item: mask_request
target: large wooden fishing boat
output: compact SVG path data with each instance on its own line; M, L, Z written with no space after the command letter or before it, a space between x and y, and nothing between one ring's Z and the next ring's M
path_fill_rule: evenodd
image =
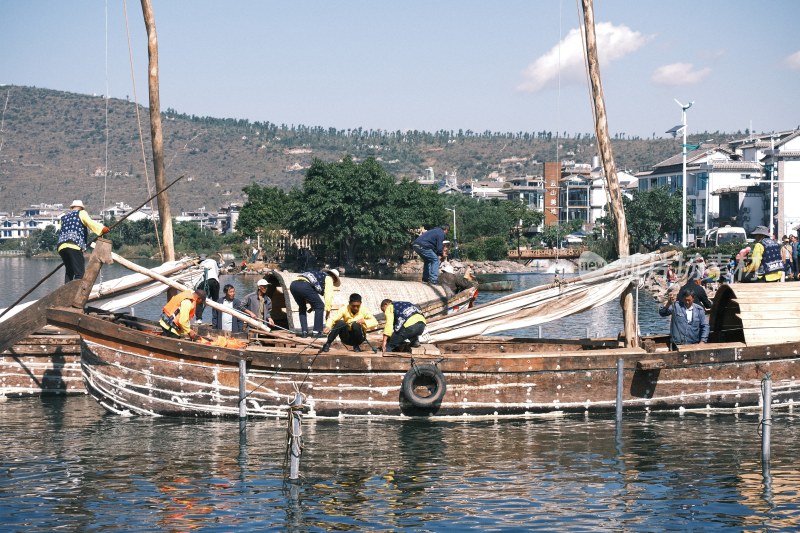
M354 352L340 348L319 354L321 343L279 333L259 337L259 342L234 349L164 338L134 317L86 314L70 307L47 310L48 323L75 331L81 336L82 369L88 392L110 412L135 415L239 416L240 361L246 361L247 414L273 418L286 414L288 399L298 390L305 394L309 417L404 417L525 416L548 412L601 412L615 409L617 361L623 360L624 408L637 410L748 409L759 405L761 379L771 374L775 406L789 406L800 399L800 340L778 315L764 321L765 303L779 298L786 313L800 305L800 286L762 284L725 286L717 293L711 315L711 343L670 349L668 336L645 337L637 348L624 347L619 339L537 339L471 335L475 326L493 331L483 318L490 315L505 323L519 319L530 322L615 299L630 280L609 281L607 276L628 270L611 265L598 274L590 274L558 285L533 288L449 317L431 320L432 342L410 352L388 353ZM603 293L605 287L615 282L618 288ZM471 336L458 336L461 329Z

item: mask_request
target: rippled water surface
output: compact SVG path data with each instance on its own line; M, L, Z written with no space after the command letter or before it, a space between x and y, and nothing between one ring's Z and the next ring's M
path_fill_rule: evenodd
M226 531L391 530L439 531L532 529L581 531L612 530L797 530L800 526L800 466L796 459L800 417L785 413L776 416L773 428L771 482L765 485L761 470L757 416L749 415L639 415L626 418L617 433L614 420L556 417L519 421L305 421L305 448L301 463L302 480L294 485L284 481L285 422L254 420L240 443L237 421L130 418L107 415L87 396L62 399L18 399L0 403L0 529L7 531L97 531L116 530L185 531L194 529Z

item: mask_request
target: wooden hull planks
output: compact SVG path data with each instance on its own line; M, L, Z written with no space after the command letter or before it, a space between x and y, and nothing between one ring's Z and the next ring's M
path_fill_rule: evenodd
M597 348L607 342L542 340L548 351L531 350L537 339L481 339L475 343L462 342L440 345L442 356L413 355L416 364L437 363L446 380L446 392L441 401L429 408L414 407L402 390L403 378L411 367L411 354L358 353L333 349L330 353L316 354L316 348L260 346L257 350L234 350L163 338L66 309L50 310L48 319L66 328L69 323L82 335L82 368L88 390L108 411L126 414L180 416L238 416L238 360L247 359L247 406L250 417L283 417L296 386L307 396L310 417L436 417L505 416L522 417L551 412L610 413L615 409L617 359L624 360L624 404L626 410L758 409L761 381L768 372L772 376L774 407L789 406L800 400L800 342L755 347L739 343L701 345L676 351L646 352L640 349Z
M32 335L17 343L7 350L0 353L0 397L20 397L52 395L86 394L80 367L80 337L73 333L52 332Z

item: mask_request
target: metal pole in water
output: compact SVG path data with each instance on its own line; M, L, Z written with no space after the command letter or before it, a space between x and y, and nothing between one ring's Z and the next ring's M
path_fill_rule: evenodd
M763 410L761 423L762 429L762 470L769 471L770 451L771 429L772 420L771 419L771 393L772 386L771 377L771 373L766 373L762 381Z
M538 338L541 339L542 337L542 327L540 324L538 327Z
M246 359L240 359L239 364L239 410L240 432L245 431L247 414L246 403Z
M586 330L586 337L587 339L590 338L590 329L587 325Z
M301 409L304 401L304 397L300 392L296 392L294 398L290 404L290 430L288 441L290 461L290 467L289 480L295 480L299 478L299 473L300 457L302 453Z
M617 362L617 376L616 399L616 422L622 422L623 402L623 382L624 362L622 358L619 358Z

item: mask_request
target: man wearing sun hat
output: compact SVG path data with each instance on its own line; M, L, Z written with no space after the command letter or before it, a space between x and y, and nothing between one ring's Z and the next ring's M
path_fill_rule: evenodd
M752 250L752 262L742 270L745 276L744 281L776 282L781 280L783 275L784 265L781 257L780 244L773 239L768 229L764 226L758 226L750 233L757 241Z
M314 326L310 334L314 337L321 335L323 330L323 324L329 317L333 302L334 287L338 287L341 283L337 269L329 269L322 271L310 271L302 273L292 281L289 288L294 300L297 305L301 329L300 337L309 337L307 314L309 304L314 311ZM325 314L323 319L323 310Z
M269 284L267 280L262 278L257 281L257 290L245 296L242 300L238 309L251 317L264 323L271 325L275 323L271 317L272 303L271 298L267 295Z
M61 217L61 227L58 234L58 253L62 260L65 267L65 283L78 279L82 279L85 271L85 265L84 252L88 244L88 236L89 230L99 236L108 232L109 228L91 219L85 209L82 200L74 200L70 206L70 211Z

